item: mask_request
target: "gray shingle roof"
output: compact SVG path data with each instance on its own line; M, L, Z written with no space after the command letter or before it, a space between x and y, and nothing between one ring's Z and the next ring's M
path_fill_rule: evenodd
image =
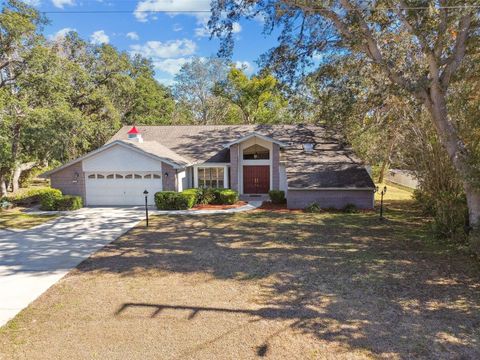
M282 157L287 163L288 188L323 188L327 187L340 188L357 188L374 187L373 182L361 162L347 146L346 148L337 137L327 133L323 127L295 125L209 125L205 126L136 126L146 143L157 142L172 151L170 155L191 163L214 162L230 162L229 150L223 146L253 132L275 139L289 145L283 150ZM108 142L127 139L127 133L132 126L123 126ZM313 152L308 154L303 151L303 143L311 143L315 144Z
M147 141L141 142L125 140L119 140L122 142L139 149L143 151L161 158L179 165L182 166L188 165L191 162L182 156L176 153L170 149L156 141Z

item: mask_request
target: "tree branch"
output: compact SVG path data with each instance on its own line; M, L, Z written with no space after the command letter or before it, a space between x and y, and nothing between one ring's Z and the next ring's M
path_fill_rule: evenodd
M473 15L474 14L470 13L461 17L459 24L459 29L455 43L453 51L450 57L445 62L446 65L444 70L440 77L440 82L443 89L447 88L450 82L451 77L459 67L465 55L466 47L466 42L470 28L471 23Z

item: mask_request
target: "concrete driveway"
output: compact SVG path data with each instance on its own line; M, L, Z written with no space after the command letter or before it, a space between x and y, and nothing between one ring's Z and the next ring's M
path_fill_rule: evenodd
M0 326L2 326L68 272L91 254L108 243L114 240L137 224L144 216L144 212L138 208L85 208L56 219L30 230L16 231L0 230Z

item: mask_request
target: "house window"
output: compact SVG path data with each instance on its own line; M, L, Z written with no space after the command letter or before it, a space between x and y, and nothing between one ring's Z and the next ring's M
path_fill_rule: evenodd
M224 167L213 167L211 168L198 168L198 187L219 188L224 188Z
M104 179L104 175L101 174L97 174L97 179Z
M160 179L161 177L161 176L157 174L153 174L153 178L156 179Z
M144 179L151 179L152 178L152 174L146 174L145 176L144 174Z
M95 179L96 178L95 174L91 174L87 176L89 177L87 178L91 179Z
M106 178L109 179L114 179L114 174L109 174L109 176L108 174Z
M122 179L125 177L123 175L117 174L116 173L116 177L115 175L116 179Z
M142 179L142 176L138 174L134 174L134 179Z
M132 179L133 175L131 174L127 174L126 176L125 174L125 179Z
M243 152L243 159L246 160L268 160L269 158L269 150L257 144L256 144L246 148Z

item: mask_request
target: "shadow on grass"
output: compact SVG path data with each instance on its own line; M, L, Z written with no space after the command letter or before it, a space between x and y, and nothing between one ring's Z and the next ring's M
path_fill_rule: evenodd
M285 214L265 212L256 212L198 217L186 216L166 216L153 218L149 229L138 227L81 264L78 269L82 272L110 272L127 276L146 271L165 271L175 273L207 273L217 279L228 279L234 281L257 281L265 291L260 310L227 309L204 307L189 307L193 319L198 312L243 312L257 318L295 320L290 326L325 341L340 342L356 349L365 349L377 355L403 358L480 358L479 340L480 314L480 270L467 256L424 245L429 236L426 222L411 202L386 203L386 220L380 222L376 213L348 214ZM186 310L184 306L156 304L126 303L116 313L121 314L131 307L151 307L154 314L167 307ZM257 347L257 356L264 356L268 350L268 342Z

